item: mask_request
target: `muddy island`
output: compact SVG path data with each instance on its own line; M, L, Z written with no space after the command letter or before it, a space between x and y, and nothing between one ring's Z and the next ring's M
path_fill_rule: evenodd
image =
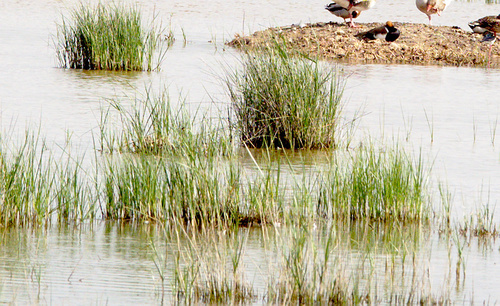
M352 63L389 63L427 65L468 66L488 66L488 52L490 47L489 43L480 43L484 35L475 33L468 29L462 29L458 27L442 26L430 26L425 24L405 23L394 22L395 26L401 31L400 37L394 42L390 43L379 40L366 42L354 36L359 33L383 25L383 23L357 23L358 28L351 28L343 23L330 22L299 25L295 25L271 28L246 36L238 35L228 44L240 48L258 48L270 43L277 38L283 39L290 47L310 55L326 60L333 60ZM500 41L493 45L489 67L500 67Z

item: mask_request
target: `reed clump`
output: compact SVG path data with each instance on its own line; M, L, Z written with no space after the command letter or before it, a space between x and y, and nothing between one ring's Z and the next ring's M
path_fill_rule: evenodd
M72 11L72 20L64 20L58 26L58 40L56 47L58 58L61 66L66 68L83 69L124 70L131 71L152 70L157 67L160 63L153 63L154 55L161 45L161 28L153 22L148 30L142 27L142 17L140 11L134 7L127 7L123 5L100 3L93 7L82 4L79 8Z
M269 146L283 148L304 148L308 149L334 147L337 140L335 138L344 83L338 72L321 66L319 62L286 50L281 42L276 42L273 46L260 48L257 52L249 52L244 55L243 66L243 72L233 72L226 80L234 111L237 126L241 141L246 146L258 148Z
M346 157L334 157L335 163L325 177L321 185L320 196L318 204L318 210L321 215L344 219L361 219L365 218L382 221L419 221L428 220L430 213L430 209L426 192L426 185L427 177L422 158L415 161L403 151L397 148L389 148L384 151L377 151L373 145L357 148L354 153Z

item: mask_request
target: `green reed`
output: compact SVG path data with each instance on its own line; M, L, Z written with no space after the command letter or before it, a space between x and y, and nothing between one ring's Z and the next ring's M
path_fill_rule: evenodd
M339 218L356 219L365 218L377 220L384 220L417 221L429 219L430 207L426 194L426 187L427 175L424 169L424 164L421 157L414 162L408 154L397 148L387 148L380 152L372 145L357 148L354 153L346 158L334 157L334 163L325 177L321 188L318 209L321 214Z
M63 19L62 24L58 24L58 41L56 45L57 55L61 66L66 68L85 69L128 70L152 70L158 67L159 63L153 63L155 52L161 48L161 27L156 25L154 21L149 25L149 29L144 29L142 25L142 17L140 11L135 7L127 7L122 5L101 3L93 7L81 4L79 8L73 10L71 20Z
M335 69L323 67L316 61L290 52L280 43L275 43L274 47L267 47L255 52L250 52L243 55L243 71L235 71L229 74L226 80L226 84L231 98L236 118L236 122L242 143L250 147L259 147L271 146L283 148L316 148L333 147L337 141L336 136L340 106L344 85L344 81Z
M17 224L40 223L46 220L50 217L52 210L50 206L51 200L51 189L55 183L49 166L51 158L46 150L46 146L45 141L37 134L29 131L25 133L25 138L18 147L9 149L3 147L0 156L0 188L1 192L0 219L0 223L4 225ZM6 146L2 142L2 147Z
M2 149L0 156L0 223L6 225L22 224L21 225L46 223L55 220L63 221L91 219L95 217L93 192L85 180L88 177L81 167L81 160L73 158L69 152L64 152L65 159L56 159L43 138L37 133L27 129L24 139L19 145L15 145L5 138L0 138Z
M166 89L157 94L152 93L150 88L147 88L144 96L135 98L130 108L120 101L113 100L109 102L111 107L102 111L100 126L100 149L105 152L113 153L114 151L131 153L160 155L164 154L181 156L195 159L201 156L205 156L209 158L221 155L226 156L234 156L235 150L229 128L220 121L213 122L204 117L200 119L190 117L185 106L185 100L178 101L178 109L174 109ZM111 125L116 121L120 122L121 126ZM110 113L117 113L117 118Z

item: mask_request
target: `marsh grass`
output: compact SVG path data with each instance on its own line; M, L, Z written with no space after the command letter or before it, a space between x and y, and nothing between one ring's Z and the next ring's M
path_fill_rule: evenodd
M239 164L234 160L201 158L193 160L186 158L172 158L144 155L123 154L106 160L103 172L104 181L102 189L102 202L106 204L103 212L106 219L150 220L165 221L188 225L196 229L215 228L232 228L236 226L247 226L280 223L285 218L289 220L292 218L284 216L284 191L273 171L268 171L251 181L244 177Z
M52 221L79 221L93 219L95 215L94 198L95 194L86 181L88 177L81 167L81 160L72 156L69 151L65 151L60 159L55 157L53 151L49 149L44 138L40 136L39 131L27 129L24 135L24 139L18 144L12 143L5 133L0 140L2 149L0 155L0 223L4 225L15 225L46 224Z
M458 231L460 235L466 238L476 237L481 238L490 238L495 239L499 236L499 232L496 225L494 221L494 211L487 205L483 206L477 211L464 218L463 222L458 225Z
M389 221L393 220L402 221L423 221L429 218L430 209L426 192L427 176L421 156L415 161L405 152L397 148L388 148L383 151L379 151L372 145L359 147L345 159L337 156L325 177L321 188L318 209L321 214L335 218L354 219L366 218L376 220Z
M145 95L134 99L130 108L118 100L110 100L110 108L102 109L99 131L100 147L102 151L112 153L116 151L126 153L161 155L165 154L185 157L193 160L203 157L210 159L220 156L234 156L235 150L231 136L231 132L224 122L213 122L206 117L194 118L190 117L185 106L185 100L181 99L178 104L178 108L174 109L167 91L163 90L157 94L152 93L150 88L146 88ZM114 121L120 121L120 126L113 125ZM117 119L110 112L117 113Z
M344 81L338 70L321 66L319 62L286 50L282 42L276 41L273 46L260 48L257 52L250 52L243 55L243 67L241 72L237 71L228 74L226 82L234 110L237 128L240 135L241 142L246 146L259 148L269 146L283 148L304 148L308 149L334 147L337 140L336 136Z
M39 223L49 220L52 212L50 205L51 201L52 189L54 185L54 179L50 168L51 158L46 150L45 140L40 137L39 133L27 131L24 139L19 146L12 148L5 148L5 144L2 142L2 151L0 155L0 188L1 192L0 219L1 224L5 225Z
M117 4L106 4L100 3L93 7L83 4L72 12L71 20L63 19L62 23L58 24L56 50L60 65L65 68L84 69L129 70L152 70L158 67L160 63L154 63L155 52L161 49L161 26L156 24L154 20L149 26L149 30L142 27L142 17L140 11L134 6L129 7ZM164 51L160 50L159 61L164 55Z
M215 304L245 304L255 300L257 296L254 292L252 287L246 283L242 276L241 261L246 243L246 234L240 235L238 231L232 232L226 235L226 231L209 229L201 232L189 232L181 230L176 230L178 247L175 269L175 280L173 288L175 302Z

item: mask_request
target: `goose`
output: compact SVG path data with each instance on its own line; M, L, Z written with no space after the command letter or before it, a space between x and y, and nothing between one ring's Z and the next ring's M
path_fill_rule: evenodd
M496 16L487 16L471 22L468 24L469 26L474 32L479 33L491 32L496 36L500 31L500 15Z
M429 21L429 25L431 25L432 24L431 15L436 14L440 17L441 14L445 9L451 1L452 0L416 0L416 5L419 10L428 16Z
M353 21L353 12L356 11L360 12L363 11L367 10L374 6L376 2L376 0L336 0L337 5L338 4L347 10L349 14L350 22L350 27L356 27L356 26Z
M334 2L331 3L325 6L325 9L328 10L331 14L335 15L344 19L344 22L346 22L346 19L351 17L351 15L353 19L358 17L359 16L361 12L359 11L354 10L350 16L350 14L348 10L340 5Z
M356 37L365 41L373 40L377 39L384 40L388 42L392 42L396 40L400 36L400 32L394 25L391 21L387 21L385 25L371 29L371 30L357 34Z

